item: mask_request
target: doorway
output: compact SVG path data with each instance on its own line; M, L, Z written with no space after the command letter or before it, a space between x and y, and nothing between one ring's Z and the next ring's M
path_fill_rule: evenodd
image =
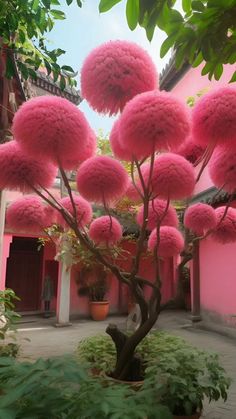
M41 307L42 275L43 255L43 249L38 250L38 238L14 237L10 247L10 254L7 262L6 279L6 287L13 289L16 294L20 299L20 301L15 301L16 311L23 312L39 311Z

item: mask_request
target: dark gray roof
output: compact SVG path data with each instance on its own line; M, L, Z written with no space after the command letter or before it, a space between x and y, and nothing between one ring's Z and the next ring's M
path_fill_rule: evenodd
M177 70L175 64L175 54L173 54L169 61L169 63L165 66L160 75L160 90L171 91L174 86L178 83L191 67L188 63L184 63L182 67L181 68Z

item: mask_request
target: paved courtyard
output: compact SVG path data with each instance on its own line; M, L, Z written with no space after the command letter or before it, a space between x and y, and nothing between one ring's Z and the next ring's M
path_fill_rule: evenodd
M88 320L78 320L72 323L72 327L62 328L54 328L54 319L43 319L29 318L29 323L21 323L19 326L18 338L21 345L21 359L35 359L38 357L45 357L61 355L68 353L73 353L77 346L79 341L87 337L104 331L108 323L123 323L126 318L116 317L111 317L107 320L102 322L96 322ZM208 419L236 419L236 340L221 336L221 335L192 327L187 315L184 313L167 312L162 314L158 322L158 327L164 329L184 338L193 345L206 350L216 352L220 355L221 360L228 373L233 380L229 393L228 399L226 403L219 402L205 405L204 409L203 418Z

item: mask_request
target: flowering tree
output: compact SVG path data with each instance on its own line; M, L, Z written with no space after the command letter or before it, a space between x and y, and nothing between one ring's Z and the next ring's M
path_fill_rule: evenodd
M37 194L20 198L9 206L7 217L11 226L37 230L58 223L64 230L64 238L72 234L76 243L115 276L118 281L128 286L140 309L141 315L140 327L129 337L115 326L108 326L107 331L115 343L117 351L117 363L112 377L128 380L140 379L143 361L135 357L135 348L154 326L161 310L162 284L160 265L162 259L179 255L184 250L184 240L178 228L178 217L170 201L191 198L195 185L213 153L210 173L214 183L230 192L235 191L236 179L235 161L236 119L236 89L226 87L201 98L193 111L191 121L188 108L169 93L159 91L156 69L149 56L139 46L123 41L115 41L102 45L91 52L85 61L81 73L82 96L100 113L120 114L113 127L110 137L111 146L115 158L96 154L96 138L85 117L80 110L64 99L50 96L35 98L22 105L14 117L13 132L15 140L0 146L0 188L18 189L24 192L33 192ZM202 239L211 233L220 242L236 241L236 210L228 206L219 208L215 211L207 205L199 204L188 208L185 217L185 225L196 234L195 240ZM130 269L127 273L118 264L112 250L122 238L122 227L117 219L111 215L111 206L124 195L132 196L140 205L137 216L140 231ZM201 166L196 177L193 165L177 152L189 140L190 128L193 136L191 140L206 150L196 164ZM139 275L142 257L148 251L152 255L155 274L151 281ZM58 167L69 196L59 199L50 190L56 173ZM77 170L76 183L79 195L73 194L67 174L67 170ZM92 202L103 206L106 215L93 219ZM131 168L130 177L119 159L130 162ZM148 286L151 291L148 298L143 291ZM147 232L151 233L147 242Z

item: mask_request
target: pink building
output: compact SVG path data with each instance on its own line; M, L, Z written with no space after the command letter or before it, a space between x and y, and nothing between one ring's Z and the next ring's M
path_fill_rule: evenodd
M236 243L224 245L215 242L210 238L201 242L192 265L192 311L193 317L197 320L201 316L206 319L216 320L228 325L236 326L236 265L235 261L236 249ZM221 85L226 85L232 77L235 67L229 65L225 66L223 75L219 81L209 81L207 76L201 76L201 68L204 65L194 69L185 67L184 69L168 79L169 86L169 90L179 98L186 100L191 96L195 98L199 92L206 92ZM228 197L226 193L222 192L214 198L216 191L211 182L206 168L195 189L195 194L191 202L205 202L210 204L215 207L226 204Z

